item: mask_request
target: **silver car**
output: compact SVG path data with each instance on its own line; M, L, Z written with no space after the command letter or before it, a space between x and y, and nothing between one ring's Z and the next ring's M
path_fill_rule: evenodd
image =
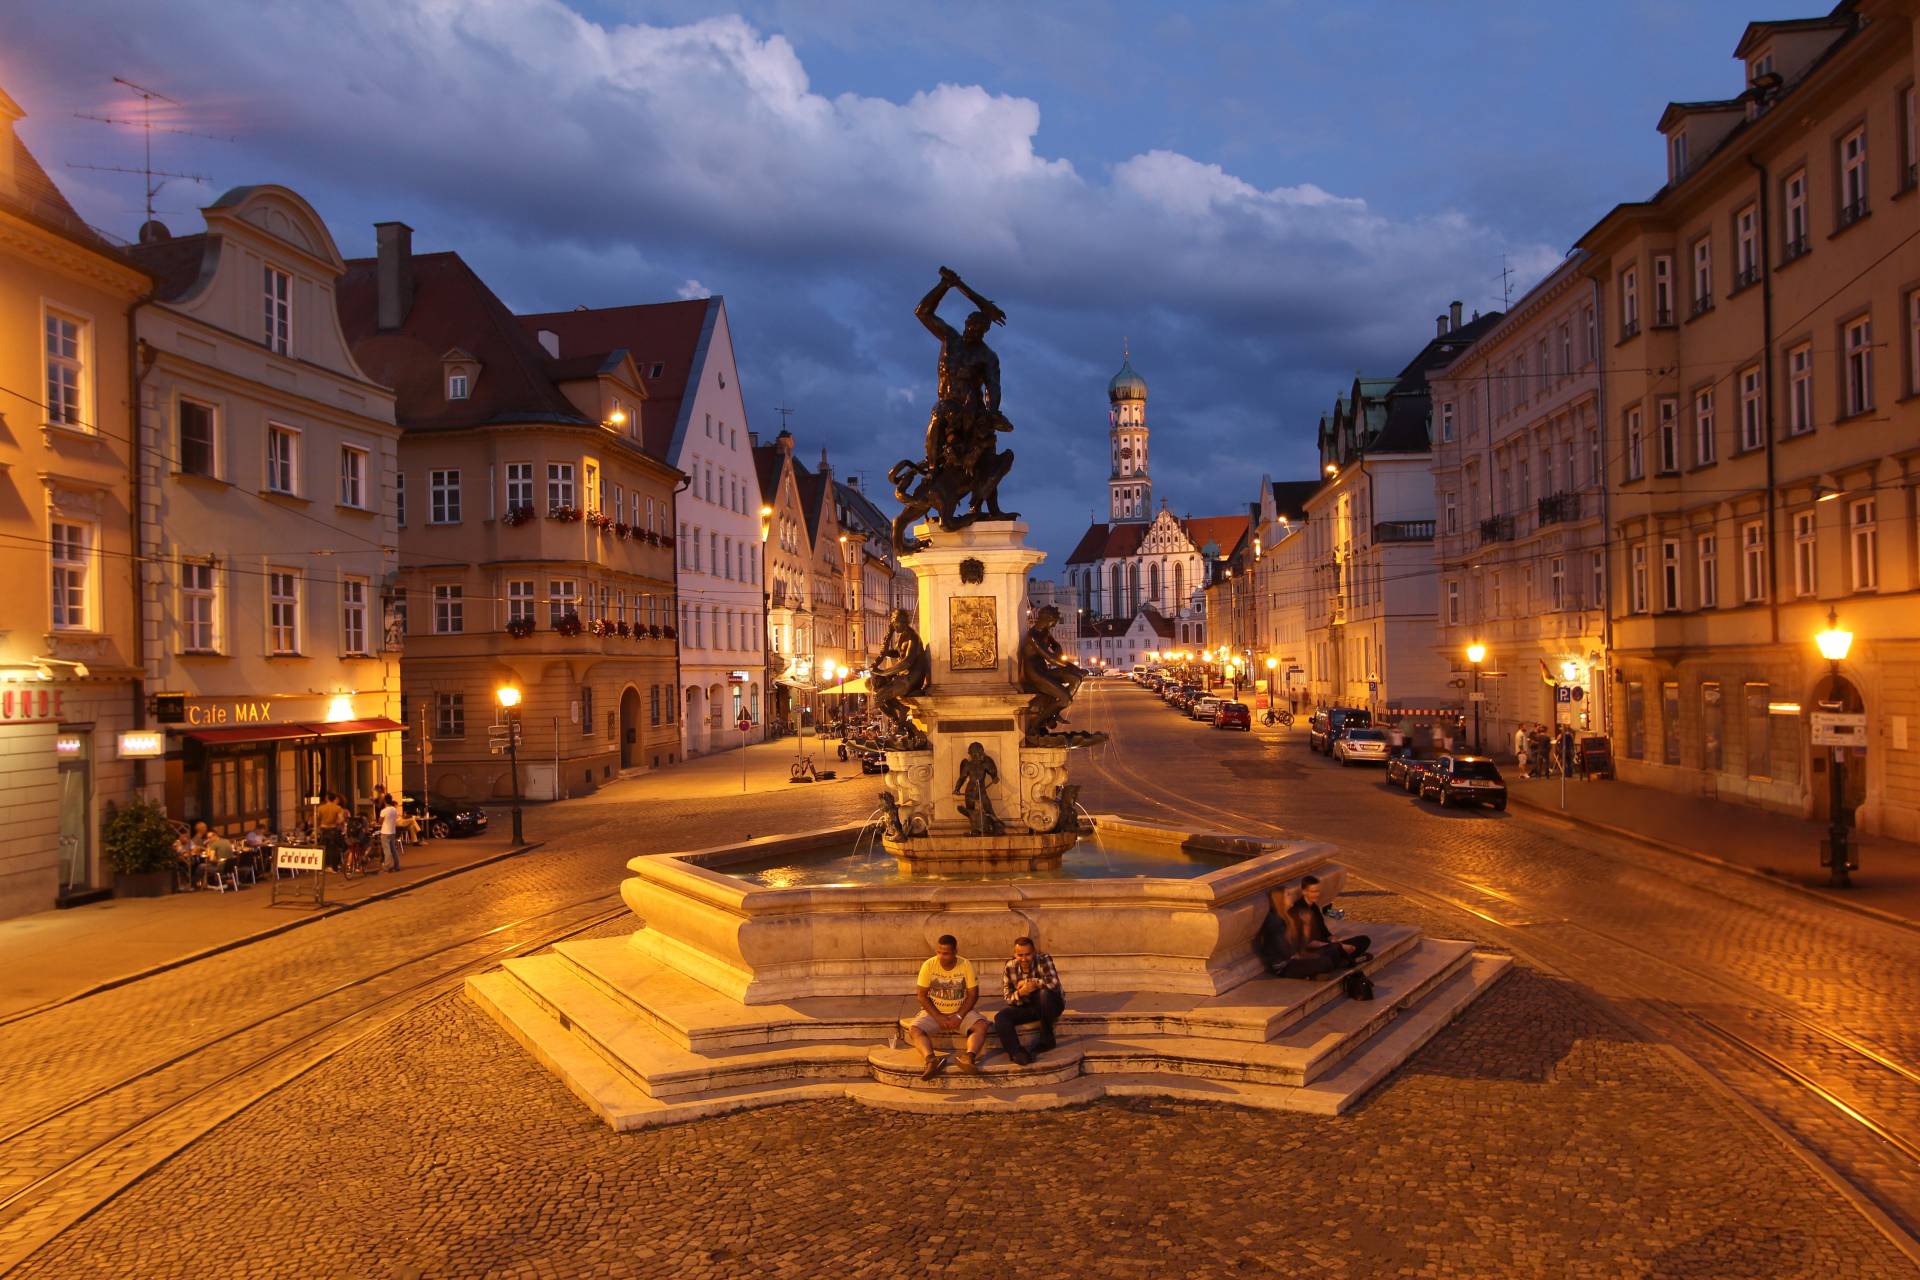
M1331 755L1345 766L1357 763L1374 763L1385 765L1389 756L1389 742L1384 731L1371 728L1355 728L1344 731L1335 741Z

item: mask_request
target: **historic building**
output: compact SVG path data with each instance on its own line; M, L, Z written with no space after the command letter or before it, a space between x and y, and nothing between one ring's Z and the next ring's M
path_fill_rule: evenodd
M1469 643L1487 647L1483 670L1499 674L1482 682L1482 733L1487 744L1506 743L1520 723L1566 724L1578 730L1606 732L1607 644L1605 548L1607 499L1600 413L1600 357L1594 288L1578 251L1513 305L1501 320L1431 376L1436 565L1439 576L1438 624L1433 640L1440 659L1463 670Z
M677 496L676 521L683 749L690 756L737 747L764 736L766 600L762 574L760 496L756 491L755 463L723 297L596 309L584 308L522 316L522 323L560 359L623 348L630 352L648 392L640 407L644 448L687 475L687 482Z
M1622 778L1823 818L1828 814L1830 751L1812 744L1811 714L1830 710L1865 714L1866 745L1846 770L1847 804L1865 830L1920 838L1920 552L1914 537L1920 458L1920 242L1914 238L1920 156L1915 120L1915 26L1911 4L1847 0L1822 17L1748 24L1736 45L1742 91L1728 99L1671 103L1661 117L1666 183L1648 199L1618 205L1580 240L1586 272L1600 287L1602 330L1612 344L1600 400L1610 504L1613 723ZM1813 639L1832 619L1855 637L1836 678Z
M1259 696L1271 693L1297 705L1305 677L1306 557L1307 502L1320 485L1318 480L1277 482L1263 474L1255 500L1249 504L1248 527L1230 553L1216 564L1205 594L1207 636L1213 641L1202 649L1225 651L1243 666L1243 683ZM1290 686L1297 690L1290 699L1284 695Z
M155 734L128 734L146 724L134 578L130 313L151 288L151 280L82 221L13 129L24 111L0 91L0 389L0 571L13 585L6 621L0 623L0 796L4 796L5 837L0 839L0 918L78 900L112 881L99 859L97 835L106 802L122 800L160 774L143 757L158 752Z
M793 454L794 437L784 428L769 445L749 438L762 502L762 578L767 594L767 638L771 715L788 722L806 705L813 686L814 652L812 614L807 602L812 558Z
M677 715L674 490L684 477L646 448L640 411L650 391L646 377L629 349L561 348L518 320L456 253L413 254L407 226L379 224L377 258L352 261L339 289L339 313L361 367L394 390L402 433L388 514L397 525L404 558L390 644L403 645L406 710L417 733L406 763L409 778L451 797L499 801L514 791L507 756L494 754L488 728L502 717L495 691L508 684L521 688L520 787L530 798L558 798L590 791L619 771L672 765L682 751Z
M280 186L236 187L203 211L205 231L177 237L149 222L132 254L157 277L156 300L139 312L140 533L143 645L149 689L182 698L166 739L165 796L172 815L234 832L263 818L280 831L304 821L323 792L338 792L351 807L369 803L376 785L399 786L403 719L398 645L385 623L399 562L394 499L398 432L390 386L356 359L338 318L336 296L347 267L321 218L300 196Z
M884 645L893 608L903 608L917 616L917 592L911 572L900 566L891 541L891 519L868 496L860 476L833 482L836 520L847 552L850 591L850 650L858 655L853 664L857 671L869 667Z

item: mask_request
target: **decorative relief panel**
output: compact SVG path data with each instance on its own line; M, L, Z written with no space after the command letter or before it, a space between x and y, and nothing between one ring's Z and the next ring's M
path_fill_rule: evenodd
M970 597L949 597L949 668L955 671L992 671L998 666L996 599L990 596Z

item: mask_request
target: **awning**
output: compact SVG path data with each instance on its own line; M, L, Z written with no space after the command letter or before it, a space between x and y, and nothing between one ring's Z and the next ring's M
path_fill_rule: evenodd
M837 681L818 686L818 691L849 695L870 693L868 677L863 676L848 679L844 681Z
M404 730L405 726L389 718L375 717L364 719L335 721L304 726L307 736L317 736L328 737Z
M185 736L204 745L218 745L251 742L267 742L310 737L314 734L308 726L290 723L224 728L205 728L188 731Z
M774 683L803 691L812 691L815 687L811 682L805 681L783 674L776 677Z

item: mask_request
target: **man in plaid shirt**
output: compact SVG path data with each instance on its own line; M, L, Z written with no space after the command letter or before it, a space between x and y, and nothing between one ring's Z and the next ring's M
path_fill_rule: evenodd
M994 1028L1009 1059L1021 1066L1030 1064L1035 1056L1055 1047L1054 1024L1064 1009L1064 994L1053 959L1049 954L1038 952L1031 938L1024 936L1015 939L1012 958L1004 965L1003 996L1007 1005L994 1018ZM1035 1021L1042 1023L1041 1033L1031 1054L1022 1047L1017 1027Z

